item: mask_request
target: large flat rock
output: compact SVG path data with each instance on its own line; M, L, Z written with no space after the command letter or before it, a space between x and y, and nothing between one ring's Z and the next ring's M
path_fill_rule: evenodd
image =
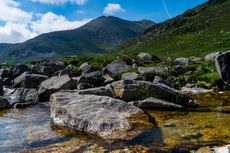
M144 131L148 129L152 128L153 125L149 122L148 116L140 109L121 100L114 99L110 97L103 96L89 95L80 95L76 92L63 92L65 91L52 94L50 99L51 103L51 119L54 124L60 126L66 126L85 133L94 134L104 139L111 140L129 140L135 137L140 134Z

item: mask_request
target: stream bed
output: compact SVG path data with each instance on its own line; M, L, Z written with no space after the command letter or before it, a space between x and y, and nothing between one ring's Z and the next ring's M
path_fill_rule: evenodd
M147 131L131 141L127 142L106 143L102 142L96 138L91 137L84 134L74 134L68 130L63 130L52 127L49 120L49 104L47 103L35 105L24 109L12 109L0 112L0 153L13 152L68 152L82 152L86 151L99 152L121 152L119 151L128 152L148 152L170 150L174 149L175 152L184 152L183 148L187 147L193 149L200 145L222 145L230 143L230 115L229 110L230 93L226 92L220 93L206 93L192 96L200 102L201 106L197 109L181 112L177 111L145 110L150 116L152 116L157 127Z

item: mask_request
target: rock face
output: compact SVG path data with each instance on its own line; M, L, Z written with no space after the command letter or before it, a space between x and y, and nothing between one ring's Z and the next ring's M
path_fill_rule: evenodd
M9 97L10 101L10 106L12 107L16 106L17 107L27 106L29 105L36 104L38 101L38 93L36 89L29 89L23 88L19 88Z
M129 70L130 66L123 61L119 60L116 60L106 66L104 70L103 69L104 74L108 74L112 77L114 78L117 77L118 74L126 72Z
M65 69L66 67L64 63L60 61L56 60L46 60L38 62L33 66L31 67L33 68L31 68L33 72L38 73L44 74L50 76L52 76L54 72L55 72Z
M120 81L114 82L112 83L112 87L116 96L121 99L127 101L133 101L142 100L149 97L152 97L160 99L167 101L184 106L188 106L189 105L189 101L192 99L191 97L186 95L179 91L164 85L160 84L156 84L144 81L126 80L122 80L124 81Z
M2 110L8 107L9 106L9 102L7 98L5 97L0 96L0 110Z
M104 96L86 95L80 95L77 93L63 92L59 92L51 95L51 119L53 123L59 126L67 126L77 130L91 134L94 134L108 140L128 140L133 138L145 130L151 128L152 124L148 122L148 117L138 108L123 101ZM143 122L142 123L141 127L136 128L139 122ZM141 121L137 118L141 116Z
M140 80L141 76L138 74L134 72L130 73L126 73L122 74L122 78L120 79L125 80Z
M142 101L137 101L131 102L133 105L143 109L155 109L170 110L179 110L183 108L183 106L169 102L158 99L151 97L148 98Z
M181 58L176 58L173 62L172 64L175 65L187 65L189 63L189 59L188 58L180 57Z
M151 55L148 53L140 53L137 57L138 62L139 61L146 62L152 62L153 58L152 55Z
M38 92L39 96L39 100L42 101L48 101L50 97L50 95L61 90L65 89L69 89L71 90L76 88L76 85L74 80L67 75L62 75L64 76L55 76L48 79L44 81L40 84Z
M217 72L219 73L224 82L230 84L230 61L229 63L230 59L230 51L226 51L228 52L225 52L217 56L215 60Z
M15 78L14 82L13 87L17 87L30 88L38 88L39 84L43 81L49 78L48 77L48 76L36 74L33 74L26 72L22 74L16 78Z

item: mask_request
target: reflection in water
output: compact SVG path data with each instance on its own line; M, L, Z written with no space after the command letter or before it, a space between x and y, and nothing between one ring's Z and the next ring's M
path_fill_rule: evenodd
M208 93L194 96L194 98L200 102L201 106L197 109L184 112L174 111L175 112L155 110L144 110L155 120L157 128L154 128L140 135L131 141L127 142L111 143L109 144L100 142L97 138L80 134L71 137L71 133L67 130L53 129L52 131L49 121L49 106L44 104L37 105L23 109L14 109L0 112L0 152L14 151L21 150L25 148L35 148L39 147L48 149L50 147L55 147L51 145L56 144L56 149L63 145L72 146L81 150L92 150L97 143L96 148L106 148L110 150L129 147L132 151L133 146L141 146L149 148L164 148L162 147L171 148L180 145L189 147L195 144L217 143L219 144L230 143L230 122L229 105L230 93L226 92L227 93L213 94Z

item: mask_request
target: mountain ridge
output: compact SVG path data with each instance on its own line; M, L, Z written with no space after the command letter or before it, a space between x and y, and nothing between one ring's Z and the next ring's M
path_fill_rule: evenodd
M53 56L58 57L73 55L78 55L101 54L106 53L110 51L115 47L137 36L142 33L148 28L155 24L155 23L149 20L134 21L130 21L111 16L101 16L76 29L53 32L42 34L32 39L26 41L22 43L10 44L0 44L0 52L1 62L20 62L32 60L35 60L39 58L44 58Z

